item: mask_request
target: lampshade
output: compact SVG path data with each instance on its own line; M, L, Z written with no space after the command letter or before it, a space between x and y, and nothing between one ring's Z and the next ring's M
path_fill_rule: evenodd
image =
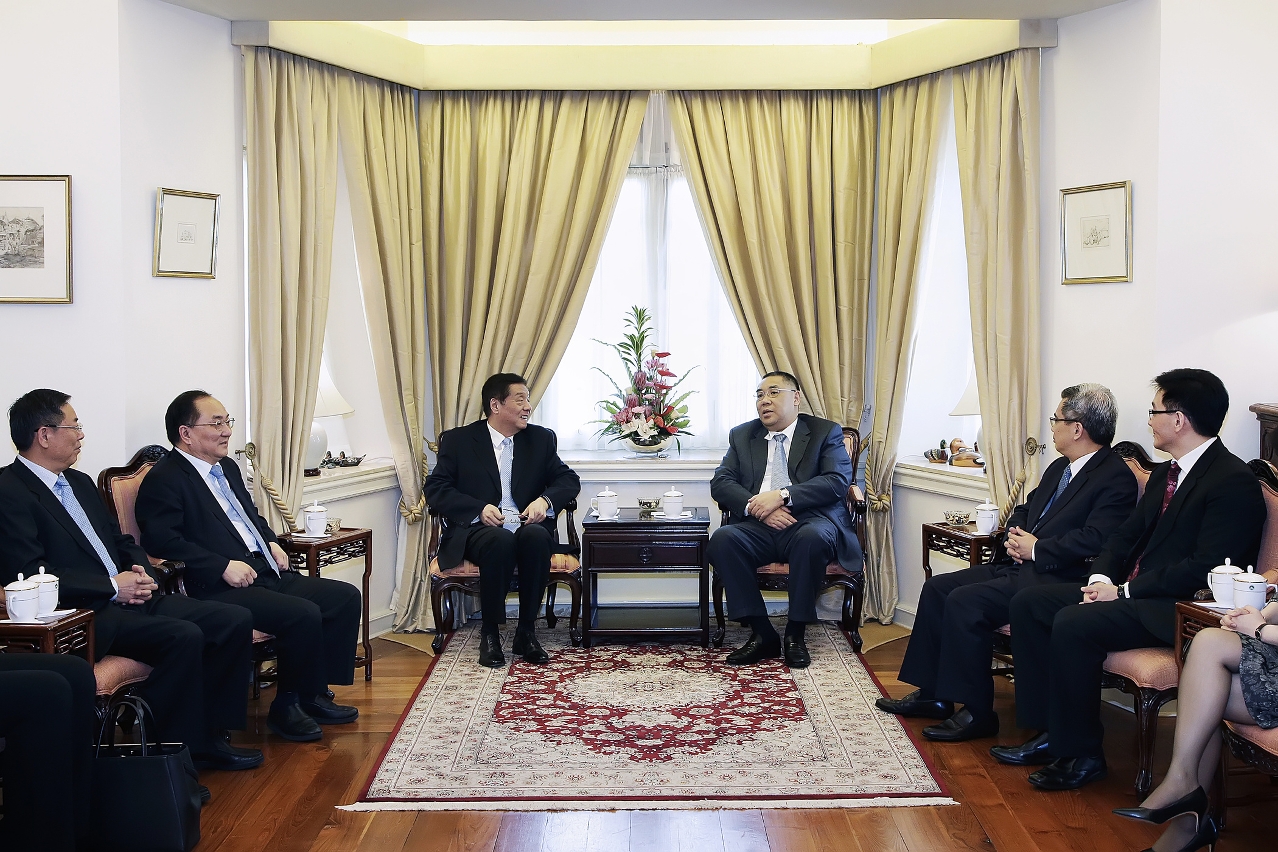
M327 370L322 368L319 384L314 418L352 414L354 409L342 396L332 381Z
M950 416L980 416L979 398L975 371L973 370L963 394L954 409L950 412Z

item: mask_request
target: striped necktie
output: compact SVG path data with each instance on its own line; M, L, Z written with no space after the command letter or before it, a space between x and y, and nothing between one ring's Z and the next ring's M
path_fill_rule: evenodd
M520 524L517 518L519 511L513 498L512 483L513 453L513 438L505 437L500 444L499 470L501 482L502 495L499 507L507 519L515 517L514 521L508 520L503 526L507 529L513 531L519 528Z
M83 508L79 502L64 475L59 474L54 487L54 492L56 497L86 537L106 569L110 577L115 577L118 573L118 569L114 564L104 544L91 524Z
M1177 461L1173 460L1170 465L1162 502L1155 520L1155 528L1165 512L1175 493L1181 469ZM1127 580L1128 583L1139 575L1143 553L1137 560Z
M788 487L791 483L788 472L788 460L785 446L787 438L786 434L782 433L771 439L774 446L770 459L768 470L770 486L772 490Z

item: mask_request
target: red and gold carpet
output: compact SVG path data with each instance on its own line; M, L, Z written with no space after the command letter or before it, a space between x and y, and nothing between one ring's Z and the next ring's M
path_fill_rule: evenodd
M552 660L544 667L518 661L505 669L486 669L477 664L478 631L473 625L455 634L432 665L396 729L359 802L345 807L352 810L522 810L734 808L814 808L953 804L900 721L873 708L881 689L838 628L822 624L807 631L813 665L793 672L777 660L738 669L722 662L729 649L745 640L744 631L730 631L723 650L668 644L610 644L588 650L570 647L565 629L538 633Z

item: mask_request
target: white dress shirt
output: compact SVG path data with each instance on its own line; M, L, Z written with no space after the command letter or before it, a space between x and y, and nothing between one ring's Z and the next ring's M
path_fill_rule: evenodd
M771 442L780 436L784 435L786 439L785 452L788 466L789 457L794 452L794 433L798 422L797 418L783 430L774 432L769 431L765 439L769 441L766 455L767 463L763 479L760 485L759 494L772 489L771 478L771 461L776 448Z
M227 502L211 476L212 464L189 454L179 449L175 448L195 469L214 497L220 507L241 537L250 553L257 552L260 548L255 537L245 524L236 517L236 513L232 512ZM275 565L272 553L264 553L263 555L271 565ZM244 512L256 511L254 506L240 506Z
M55 488L59 475L18 454L17 458L50 489L56 500L57 496ZM109 579L116 591L116 595L111 598L112 601L118 597L119 587L115 578L108 575Z

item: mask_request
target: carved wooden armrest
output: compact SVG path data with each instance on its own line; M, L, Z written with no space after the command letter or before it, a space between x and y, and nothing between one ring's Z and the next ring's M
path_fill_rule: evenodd
M164 560L164 561L153 562L152 567L159 577L161 588L165 594L185 594L184 582L185 562Z

